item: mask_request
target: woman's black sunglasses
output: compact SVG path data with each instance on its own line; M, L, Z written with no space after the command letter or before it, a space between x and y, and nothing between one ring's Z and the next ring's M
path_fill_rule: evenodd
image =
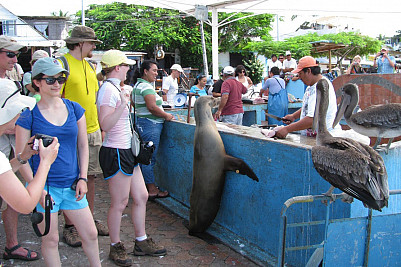
M9 58L11 58L18 57L20 54L20 52L14 53L16 52L6 51L0 51L1 52L3 52L7 54L5 55Z
M45 78L40 78L40 80L45 80L47 85L53 85L57 80L59 84L64 84L66 82L67 78L65 77L60 77L56 78L52 77L49 77Z

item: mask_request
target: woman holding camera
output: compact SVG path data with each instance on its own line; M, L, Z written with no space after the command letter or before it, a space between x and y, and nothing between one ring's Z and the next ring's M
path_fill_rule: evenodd
M85 111L79 104L60 97L61 86L67 79L68 72L59 65L58 61L52 58L41 58L34 64L32 71L32 87L41 94L41 99L32 111L27 110L21 114L16 126L16 145L17 151L21 151L24 144L29 140L32 135L41 134L57 137L60 144L59 154L50 169L46 184L54 203L51 215L50 230L48 234L42 237L42 254L47 266L61 266L58 248L59 235L58 230L58 211L62 209L76 227L82 239L82 246L91 266L101 266L100 262L96 227L85 196L87 191L86 178L89 156L86 129ZM31 160L32 171L27 164L19 170L28 184L32 179L32 172L37 173L40 160L35 154ZM44 191L42 201L37 206L38 212L44 213ZM38 226L42 232L46 226L43 220ZM75 191L70 187L77 181Z
M353 59L352 63L351 63L346 72L346 74L357 74L364 73L364 71L361 65L362 58L358 55L356 55Z
M120 238L120 230L122 214L128 203L130 195L133 200L131 218L134 225L135 237L135 244L133 253L136 255L143 255L160 256L166 254L166 250L162 247L157 246L146 234L145 227L146 206L148 195L141 171L132 153L131 148L130 108L129 104L130 92L120 86L122 80L124 81L130 65L134 65L135 61L128 59L123 52L116 50L109 50L101 58L102 72L97 78L104 82L99 90L97 102L99 121L102 130L106 132L106 135L99 153L99 161L104 174L104 178L108 183L111 200L111 204L108 213L108 225L110 238L111 240L109 258L115 262L118 266L131 266L132 262L128 257L124 246Z
M4 154L0 152L0 196L18 212L26 214L31 212L36 205L42 195L47 175L51 165L57 156L59 145L56 137L49 147L44 147L42 142L39 142L39 151L40 163L35 176L26 189L14 173L22 166L27 163L27 160L33 155L39 152L32 150L32 146L25 142L21 153L18 153L16 157L9 161ZM22 110L26 108L33 109L37 101L33 98L21 95L19 90L13 81L6 79L0 79L0 136L9 130L14 129L15 123L19 117ZM33 142L33 136L29 141Z

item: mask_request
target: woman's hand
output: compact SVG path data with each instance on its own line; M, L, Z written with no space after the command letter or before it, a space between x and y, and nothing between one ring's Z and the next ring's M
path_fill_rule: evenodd
M48 147L44 147L43 145L43 141L41 138L39 141L39 150L40 162L46 162L51 165L55 160L56 159L58 154L58 150L60 145L58 142L58 141L57 137L53 137L53 141L52 142Z
M35 136L33 136L29 139L28 143L26 143L22 152L21 153L21 159L26 161L30 159L32 155L38 154L38 151L37 151L31 148L33 147L32 145L35 138Z
M88 190L87 187L87 182L83 180L79 180L77 184L75 198L76 196L76 201L80 201L84 197Z
M174 115L170 114L171 113L166 113L168 114L166 118L165 119L166 121L170 121L174 119Z
M121 105L126 106L130 99L130 93L129 91L124 89L125 88L121 88L120 97L121 101Z

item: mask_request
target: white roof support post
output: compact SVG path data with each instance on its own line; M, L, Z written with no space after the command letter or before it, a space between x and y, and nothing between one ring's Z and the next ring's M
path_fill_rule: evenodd
M218 21L218 13L217 8L212 8L212 59L213 79L218 81L219 77L218 66L218 52L219 54L218 47L218 26L219 28Z

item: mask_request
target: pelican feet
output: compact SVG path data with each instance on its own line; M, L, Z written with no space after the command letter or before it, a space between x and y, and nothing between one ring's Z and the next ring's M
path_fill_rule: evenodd
M350 203L349 204L353 203L354 199L353 197L345 193L340 194L343 196L342 201L346 203Z

